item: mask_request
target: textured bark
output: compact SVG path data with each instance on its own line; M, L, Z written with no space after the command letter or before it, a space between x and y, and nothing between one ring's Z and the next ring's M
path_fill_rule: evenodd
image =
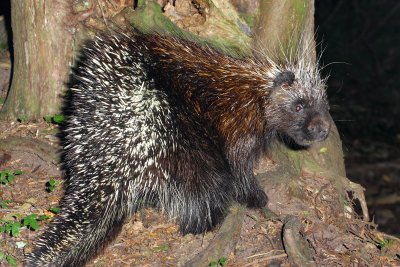
M290 0L284 1L266 0L260 2L260 15L254 31L253 47L262 54L265 53L269 55L273 55L279 59L294 53L298 50L303 43L309 43L310 59L315 58L314 23L314 0Z
M70 68L73 54L72 35L68 30L66 23L70 9L70 1L66 0L37 0L33 1L19 0L12 0L11 4L14 56L13 75L11 87L1 113L2 118L13 119L17 118L24 119L38 119L45 115L59 113L62 101L62 97L68 78Z

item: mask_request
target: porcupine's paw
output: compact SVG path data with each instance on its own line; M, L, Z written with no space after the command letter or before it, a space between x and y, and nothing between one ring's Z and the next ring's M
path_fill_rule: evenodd
M268 198L265 192L260 188L254 188L254 190L253 190L248 194L247 199L245 204L247 204L247 207L252 208L260 208L266 206L267 202L268 202Z

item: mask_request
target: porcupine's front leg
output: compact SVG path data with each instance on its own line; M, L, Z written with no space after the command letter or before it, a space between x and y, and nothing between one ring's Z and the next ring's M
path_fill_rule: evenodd
M231 168L232 173L236 179L234 185L234 189L236 193L236 199L239 203L244 204L251 208L258 208L263 207L268 203L268 198L264 191L258 184L253 174L254 163L256 163L262 152L263 144L259 144L255 141L256 138L249 136L239 139L233 146L227 147L226 155Z

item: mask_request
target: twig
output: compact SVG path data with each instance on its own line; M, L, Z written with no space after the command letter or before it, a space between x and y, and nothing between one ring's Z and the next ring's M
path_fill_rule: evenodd
M286 258L287 256L287 254L285 253L277 255L276 255L260 259L257 260L246 264L242 266L244 267L248 266L252 266L256 263L258 263L271 260L276 259L282 258Z
M273 250L263 253L255 254L251 256L247 257L247 259L249 259L255 257L263 256L276 252L284 252L284 250ZM284 254L286 254L285 252Z

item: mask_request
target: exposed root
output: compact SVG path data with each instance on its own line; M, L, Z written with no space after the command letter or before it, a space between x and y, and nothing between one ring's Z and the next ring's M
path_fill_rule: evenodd
M360 202L361 207L363 215L363 219L365 222L369 222L370 221L368 211L367 202L366 202L364 193L365 189L359 184L352 182L345 177L341 177L341 179L345 182L347 182L347 184L353 193L355 198Z
M308 245L300 233L301 224L300 220L296 217L289 214L285 219L285 223L283 229L283 238L285 250L292 266L302 266L300 267L307 266L305 267L312 266L316 266L315 262L312 259L311 255L311 251Z
M240 233L242 225L244 214L245 208L241 206L235 206L230 209L230 212L218 230L209 246L202 251L183 265L183 266L200 267L207 266L210 262L220 258L227 254L227 250L232 250L235 246L238 240Z
M253 266L262 262L270 261L272 260L286 258L287 256L287 254L285 253L281 253L283 254L280 254L272 256L261 258L251 262L244 265L242 266L244 267L249 266Z

